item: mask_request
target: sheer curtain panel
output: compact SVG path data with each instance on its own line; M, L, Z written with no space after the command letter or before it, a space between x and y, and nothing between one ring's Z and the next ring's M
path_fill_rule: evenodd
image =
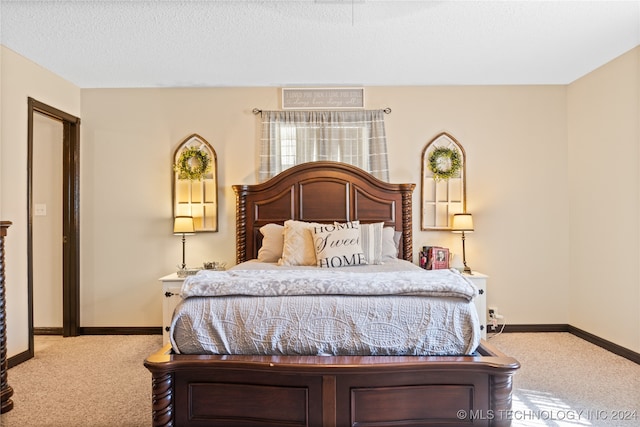
M389 178L384 118L384 110L362 110L360 111L262 111L262 129L260 155L259 181L263 182L292 166L302 163L314 161L337 161L351 164L369 172L377 178L388 182Z

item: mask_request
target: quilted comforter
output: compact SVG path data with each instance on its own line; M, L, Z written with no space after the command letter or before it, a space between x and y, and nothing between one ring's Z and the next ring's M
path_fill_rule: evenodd
M254 262L245 263L225 272L203 271L186 279L181 292L183 300L176 309L171 327L171 342L176 352L187 354L329 355L458 355L474 353L480 338L477 314L472 300L478 292L471 282L455 270L426 271L408 262L398 261L379 266L354 267L349 269L327 270L314 267L289 268Z

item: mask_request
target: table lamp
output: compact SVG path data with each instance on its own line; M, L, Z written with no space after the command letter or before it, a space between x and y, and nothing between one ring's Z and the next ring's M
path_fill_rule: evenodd
M173 231L175 235L182 234L182 261L181 268L183 271L186 267L185 258L185 234L195 234L194 226L193 217L189 216L176 216L174 220L174 229Z
M451 231L455 233L462 233L462 247L463 255L464 273L473 274L471 270L467 265L466 261L465 244L465 232L473 232L474 230L472 215L469 213L457 213L459 214L454 214L452 222Z

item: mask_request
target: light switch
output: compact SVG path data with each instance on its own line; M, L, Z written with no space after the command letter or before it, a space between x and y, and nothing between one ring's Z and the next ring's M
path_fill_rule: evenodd
M46 204L35 204L35 216L46 216L47 214L47 208Z

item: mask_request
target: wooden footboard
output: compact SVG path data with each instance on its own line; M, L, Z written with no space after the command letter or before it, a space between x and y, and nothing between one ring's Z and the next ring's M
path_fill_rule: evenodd
M213 356L172 354L168 346L148 358L144 364L152 372L153 426L320 426L324 427L393 425L397 426L480 425L508 426L511 422L506 415L511 408L512 376L519 367L519 363L482 341L478 356L451 357L341 356Z

